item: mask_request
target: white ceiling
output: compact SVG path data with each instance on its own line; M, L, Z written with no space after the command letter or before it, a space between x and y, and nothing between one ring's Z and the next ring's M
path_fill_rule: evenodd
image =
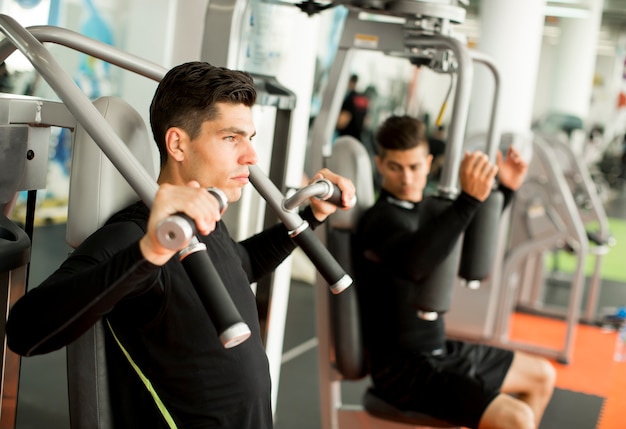
M604 0L602 25L614 32L626 32L626 0ZM587 8L589 3L596 0L548 0L546 5L563 8L570 8L575 10L579 10ZM478 15L480 6L480 0L469 0L469 5L467 8L468 14L468 18Z

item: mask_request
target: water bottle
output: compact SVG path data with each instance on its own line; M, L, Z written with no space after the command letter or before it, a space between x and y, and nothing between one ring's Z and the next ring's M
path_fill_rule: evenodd
M616 342L615 354L614 355L614 360L620 362L626 362L626 323L622 323L619 329Z
M617 316L619 318L620 322L618 326L618 332L616 342L615 352L614 356L614 360L620 362L626 362L626 308L622 307L618 309Z

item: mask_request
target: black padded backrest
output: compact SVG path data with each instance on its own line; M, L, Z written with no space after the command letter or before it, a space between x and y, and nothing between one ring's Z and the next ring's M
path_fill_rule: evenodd
M105 223L110 216L122 208L139 199L135 192L87 133L83 127L78 125L75 134L70 175L70 187L66 238L71 247L76 247L89 235ZM70 423L71 429L114 429L113 419L109 395L104 326L103 322L98 322L81 337L67 347L67 365ZM153 144L144 121L134 108L117 97L103 97L94 101L94 105L145 168L156 180L155 145Z
M327 220L327 245L330 252L351 277L355 278L352 263L352 237L362 213L374 204L374 190L371 163L369 155L362 143L350 136L340 136L334 143L332 153L326 160L326 166L331 170L353 181L356 188L357 202L353 208L347 211L339 210ZM331 346L334 351L336 369L340 372L345 379L355 380L363 377L368 373L364 354L357 294L358 285L354 284L338 295L330 294L329 303L331 322Z

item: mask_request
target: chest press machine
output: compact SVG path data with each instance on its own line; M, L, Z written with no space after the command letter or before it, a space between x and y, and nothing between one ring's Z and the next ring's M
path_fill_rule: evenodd
M536 162L539 167L534 166L529 173L529 182L539 183L559 196L548 200L539 197L535 197L536 207L547 207L555 229L568 232L561 238L554 241L556 252L565 249L577 257L577 267L584 267L586 256L594 256L593 270L589 277L588 296L583 308L581 320L590 323L600 322L597 314L601 287L601 272L603 256L608 253L615 240L610 233L607 215L588 168L575 151L565 135L535 132L535 144L540 146ZM543 313L557 315L564 315L562 309L548 307L544 302L543 291L547 278L544 272L544 250L540 249L537 253L528 256L525 262L526 268L522 272L519 290L519 305ZM584 275L582 271L573 275L554 279L570 281L572 294L583 289ZM524 236L517 230L511 244L515 246L530 238L531 234ZM560 171L559 180L553 180L549 175L548 168ZM520 222L525 221L523 209L514 212ZM529 192L523 195L528 199ZM585 236L589 243L585 245ZM534 255L536 262L531 260Z
M370 2L343 2L349 9L335 59L329 72L329 80L321 109L312 129L312 170L324 164L334 171L352 179L356 186L359 201L353 210L336 214L329 218L323 239L331 252L350 273L352 269L350 258L350 237L362 212L374 203L370 159L363 145L351 137L339 137L331 145L331 138L350 70L349 65L356 50L374 50L406 58L414 65L430 67L439 72L457 74L457 80L449 138L445 151L445 162L436 194L422 203L424 216L435 216L455 199L458 169L462 155L465 127L469 106L474 61L487 65L497 81L487 138L487 152L493 161L500 139L497 114L500 75L492 60L481 53L471 52L459 41L450 35L451 24L462 22L466 11L457 4L466 2L391 1L382 6ZM316 288L317 333L319 342L320 397L323 429L431 427L451 427L449 423L421 414L404 412L377 397L373 389L366 389L361 404L344 404L341 390L342 382L361 380L367 376L367 363L363 354L357 299L358 286L334 297ZM452 286L458 273L469 287L476 287L490 272L502 204L501 194L486 203L483 212L476 216L477 221L470 226L465 240L459 240L453 252L422 285L420 297L415 300L416 316L432 320L449 309ZM400 19L401 24L363 19L359 16L362 11L374 14L390 15ZM483 255L481 260L464 260L465 255Z

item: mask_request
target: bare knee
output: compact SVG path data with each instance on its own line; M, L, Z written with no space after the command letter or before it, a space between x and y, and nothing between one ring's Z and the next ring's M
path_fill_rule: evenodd
M538 369L537 380L543 395L551 396L555 385L556 379L556 371L553 365L549 361L545 359L541 359L538 365Z
M506 394L499 394L491 403L484 412L479 424L478 429L536 429L536 420L535 415L531 407L526 403L518 399L512 397Z
M504 426L502 428L527 429L536 429L535 420L535 416L533 411L529 405L519 400L519 406L514 409L512 409L508 416L510 425Z
M513 363L502 385L501 390L503 392L524 396L529 395L543 397L550 397L554 387L556 379L556 371L552 364L545 358L535 356L520 352L516 352Z

